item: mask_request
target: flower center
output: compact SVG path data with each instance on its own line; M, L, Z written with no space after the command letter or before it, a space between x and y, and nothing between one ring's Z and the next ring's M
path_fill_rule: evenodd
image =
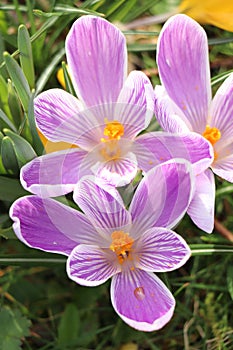
M104 146L100 151L101 156L102 154L103 159L107 161L117 159L119 159L121 155L121 151L117 140L113 140L105 142Z
M132 250L132 246L134 242L134 241L129 235L129 234L122 231L115 231L111 234L112 242L109 248L114 252L116 253L119 263L121 264L130 257L131 252Z
M115 120L111 121L109 121L106 117L105 119L105 123L106 125L104 129L104 134L105 138L101 138L101 142L104 144L100 151L101 156L102 155L103 159L107 161L119 159L121 155L121 151L118 142L124 134L124 126L119 122Z
M121 136L125 135L124 134L124 126L119 122L115 120L109 122L107 118L105 118L105 123L106 125L104 129L104 136L106 136L106 138L101 138L101 142L106 142L110 140L120 140Z
M221 133L219 129L215 127L211 127L208 125L206 125L206 128L202 135L203 135L204 139L205 137L213 146L221 137Z

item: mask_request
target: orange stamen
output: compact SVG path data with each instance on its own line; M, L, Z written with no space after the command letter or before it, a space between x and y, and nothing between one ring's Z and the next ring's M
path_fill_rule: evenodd
M206 128L202 135L203 135L204 139L205 137L213 146L221 137L221 133L219 129L215 127L211 127L208 125L206 125Z
M116 253L119 263L121 264L127 259L131 256L130 255L134 241L128 234L122 231L114 231L111 236L112 240L112 242L109 248L114 252Z
M108 137L106 138L101 138L101 142L105 142L111 140L120 140L121 136L125 135L124 134L124 126L119 122L115 120L109 122L107 118L105 118L105 123L106 125L104 129L104 136Z

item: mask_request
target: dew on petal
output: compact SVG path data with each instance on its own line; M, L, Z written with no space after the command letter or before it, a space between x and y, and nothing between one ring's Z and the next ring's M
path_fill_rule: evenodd
M134 290L134 294L137 300L138 299L140 301L141 301L145 298L145 294L144 289L143 287L138 287Z

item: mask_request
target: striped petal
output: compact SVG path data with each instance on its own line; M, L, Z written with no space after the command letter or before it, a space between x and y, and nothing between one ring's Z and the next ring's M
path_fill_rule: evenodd
M97 230L103 233L105 232L105 236L108 241L112 240L110 236L114 230L120 229L128 231L131 224L131 216L129 212L125 209L123 202L117 190L112 187L112 190L108 190L108 188L102 188L98 182L98 178L92 177L85 177L80 180L75 188L74 193L74 199L79 206L87 216Z
M69 255L75 246L84 241L88 241L93 244L97 244L97 234L94 228L86 217L82 213L52 199L42 199L36 196L27 196L21 198L14 202L10 210L10 218L14 221L13 226L15 233L20 240L27 245L33 248L39 249L44 251L62 254Z
M203 137L196 133L181 134L181 135L162 132L154 132L150 133L146 133L140 136L135 140L133 150L137 157L138 167L144 171L147 171L158 164L165 162L173 158L182 158L188 160L193 166L194 172L198 174L206 170L211 164L214 158L212 145Z
M113 306L118 315L129 325L134 328L141 331L154 331L163 327L171 318L173 314L175 305L175 300L171 293L158 277L152 273L151 273L137 269L128 273L119 273L113 276L111 287L111 298Z
M119 29L106 20L99 17L91 16L83 16L75 21L66 39L66 52L68 65L70 74L77 94L87 107L106 103L116 102L124 81L126 73L126 63L127 55L125 38Z
M148 229L155 227L163 227L170 228L176 225L184 215L187 209L193 194L193 187L194 183L193 176L191 172L190 163L184 160L172 160L155 167L148 172L140 183L131 202L129 210L132 216L133 227L132 228L133 234L137 237Z
M96 286L101 284L107 281L111 277L118 272L119 268L115 262L116 258L114 253L109 250L111 249L105 250L105 251L96 246L88 245L79 245L72 251L67 261L67 272L69 277L77 283L86 286Z
M195 191L187 212L195 224L202 230L208 233L212 233L214 226L214 217L215 195L215 181L214 176L211 170L207 169L206 171L196 176L195 187Z
M117 104L115 109L115 113L116 119L124 125L124 137L130 139L134 138L137 134L146 128L149 124L153 115L154 111L154 93L153 88L149 80L145 74L141 72L137 71L132 71L127 78L122 89L118 98Z
M190 258L191 252L187 244L181 236L170 230L165 229L161 228L153 228L147 231L138 239L137 246L134 253L140 255L140 260L137 265L138 268L151 272L166 272L171 271L180 267Z
M211 99L210 72L209 66L208 47L207 37L205 32L199 24L187 16L182 14L171 17L165 24L159 36L157 48L157 61L161 80L169 96L183 112L190 123L193 131L201 133L205 130L209 107Z
M79 149L67 149L69 150L59 151L41 156L34 159L21 168L20 180L24 188L33 193L41 197L56 197L71 192L79 179L80 166L87 152Z

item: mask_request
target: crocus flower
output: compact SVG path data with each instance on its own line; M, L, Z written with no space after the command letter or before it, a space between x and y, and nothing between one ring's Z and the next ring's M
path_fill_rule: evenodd
M214 153L214 158L211 168L214 173L233 183L233 165L232 140L233 126L232 122L233 104L233 73L228 77L216 93L215 97L211 101L211 91L207 36L201 26L192 19L185 15L177 15L170 18L165 24L159 36L157 52L157 62L162 85L155 88L156 101L155 108L155 113L162 128L168 132L181 134L191 132L198 133L211 143ZM195 223L207 232L211 232L213 227L215 188L213 172L209 170L196 176L196 192L188 210L189 214Z
M67 265L67 272L69 277L80 285L89 286L98 286L112 277L111 288L111 299L114 309L123 320L131 326L139 330L148 331L153 331L164 326L171 319L175 305L175 300L171 293L164 284L153 272L168 272L178 268L186 262L190 255L190 249L182 238L170 229L177 224L184 214L188 206L192 192L193 179L188 161L178 160L164 163L150 170L138 186L128 211L126 210L117 190L111 186L111 193L96 183L94 176L88 176L81 179L74 190L74 200L81 209L83 213L50 198L43 199L35 195L22 197L13 204L10 210L10 216L14 222L13 227L16 234L20 240L30 247L49 252L58 253L68 256Z
M94 16L85 16L78 19L73 25L66 39L66 52L69 71L78 98L61 89L53 89L43 92L35 98L35 113L37 125L46 138L54 142L63 141L78 146L78 148L52 153L36 158L22 168L21 175L21 182L26 189L43 197L56 196L71 192L79 179L85 175L92 174L102 178L115 186L120 186L129 183L135 176L138 168L147 171L148 165L153 166L174 157L184 158L195 164L207 167L212 156L209 144L198 135L185 136L181 138L173 135L159 134L151 140L149 150L140 138L140 145L134 143L138 134L147 127L154 113L154 92L151 84L147 77L141 72L133 70L125 80L127 55L125 37L116 27L105 20ZM207 163L203 165L203 158Z

